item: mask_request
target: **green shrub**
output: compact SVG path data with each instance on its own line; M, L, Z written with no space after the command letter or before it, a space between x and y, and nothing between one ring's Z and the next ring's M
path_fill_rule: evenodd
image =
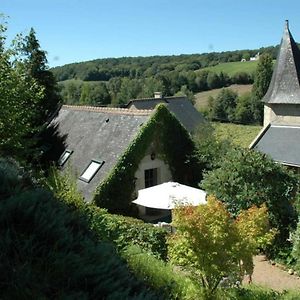
M226 203L227 208L233 216L237 216L240 211L249 208L254 205L259 206L263 203L266 203L269 213L271 226L279 229L279 234L277 237L277 243L284 243L288 237L290 227L295 225L295 219L296 215L293 206L293 199L298 188L298 178L290 171L281 165L276 163L270 158L259 152L247 149L236 148L228 152L221 162L220 167L213 170L204 175L204 179L200 186L209 193L214 195L223 202Z
M54 168L53 168L47 180L46 184L58 199L62 200L70 207L80 212L82 218L87 222L89 227L96 235L99 241L108 241L114 243L118 250L121 250L128 246L133 244L138 245L143 249L152 253L156 256L166 260L167 253L166 238L168 234L166 230L155 227L140 220L119 215L109 214L106 209L102 209L92 204L88 204L83 201L82 195L78 192L76 184L76 178L72 176L70 172L62 174Z
M22 171L15 160L11 159L5 159L0 157L0 200L11 196L19 193L23 191L32 186L31 180L23 170Z
M116 245L117 249L121 250L131 245L138 245L144 250L149 252L158 257L165 260L167 256L166 238L169 233L164 229L155 227L151 224L144 223L143 221L129 217L125 217L120 215L107 214L106 210L90 205L87 209L90 216L91 228L100 240L108 241L112 242Z
M189 273L184 273L179 269L173 267L167 263L163 262L150 254L143 251L138 247L131 247L122 253L122 256L126 259L129 266L132 271L139 279L143 281L158 293L163 296L163 299L196 300L254 300L294 300L299 299L299 291L283 291L282 293L274 291L268 288L257 286L253 284L244 286L229 288L218 288L212 296L206 293L194 280L189 277Z
M138 247L134 246L126 249L121 255L126 259L129 266L135 275L142 280L159 293L163 295L164 299L203 299L203 290L198 285L185 275L179 271L174 271L172 266L158 259L152 255L143 251Z
M84 205L84 199L82 194L78 191L76 181L76 177L68 170L62 174L57 168L51 167L49 171L49 175L45 181L45 186L51 190L57 199L63 200L67 205L79 208Z
M292 256L296 261L296 268L299 273L300 271L300 218L299 220L296 231L294 232L292 240L293 240L293 245Z
M25 191L19 191L18 177L11 181L19 192L10 197L2 198L0 202L0 299L95 299L99 298L104 299L158 299L153 293L130 273L125 263L117 254L113 246L103 242L99 242L89 228L88 221L81 217L81 210L70 209L63 201L56 200L51 193L42 189L33 189ZM12 166L10 175L18 172ZM0 174L3 174L3 165L0 164Z
M253 285L237 288L233 288L226 291L223 291L224 295L224 299L237 300L272 300L281 299L280 297L280 293L274 291L268 288L265 288Z

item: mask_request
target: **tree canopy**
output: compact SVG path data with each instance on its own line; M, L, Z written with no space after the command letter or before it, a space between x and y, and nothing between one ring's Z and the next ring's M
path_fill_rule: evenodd
M32 28L28 36L22 37L21 35L16 38L12 47L7 47L6 42L6 24L0 26L1 31L0 34L1 45L0 49L0 102L1 106L0 119L0 155L12 156L22 161L32 162L38 160L41 154L41 148L43 145L42 133L48 120L58 107L60 100L57 90L56 82L52 73L48 70L46 54L41 48Z
M267 91L272 77L273 69L272 57L267 54L265 54L260 56L259 62L257 66L256 72L254 77L254 81L252 93L252 109L254 117L256 121L262 122L263 118L263 106L262 99L266 93Z
M241 210L247 209L254 205L259 206L266 202L269 212L271 225L279 230L279 236L277 237L283 241L288 237L290 227L296 224L296 215L293 206L293 200L299 184L297 176L281 165L276 163L270 158L259 152L247 149L235 148L227 153L220 162L219 167L204 174L204 178L200 186L209 193L214 195L219 199L225 203L228 210L233 216L237 216Z
M44 95L43 99L39 104L37 108L38 112L36 121L38 125L43 125L52 115L57 109L60 102L60 98L54 76L47 65L46 52L41 49L40 45L35 32L32 27L29 34L25 36L21 43L21 48L20 50L24 58L23 63L30 77L36 80L38 84L44 88Z
M224 204L211 196L207 200L207 204L201 205L197 207L178 207L174 212L174 220L173 222L176 227L176 231L174 235L170 237L169 244L169 255L172 262L185 268L212 294L224 277L230 277L231 281L241 280L246 273L251 275L253 271L253 264L252 257L256 252L258 247L264 248L271 242L274 236L274 232L270 231L266 206L259 207L253 207L247 211L242 211L238 218L234 221L228 213Z
M2 32L0 32L1 40L3 44L0 55L0 103L1 107L0 116L0 134L1 138L0 145L0 153L3 155L9 155L24 159L25 154L32 146L37 141L33 139L28 139L29 136L33 136L38 132L39 128L35 125L35 120L38 116L37 108L40 104L44 96L44 91L43 87L39 85L37 81L29 75L24 64L13 60L14 53L13 49L4 49L5 35L6 28L2 26Z

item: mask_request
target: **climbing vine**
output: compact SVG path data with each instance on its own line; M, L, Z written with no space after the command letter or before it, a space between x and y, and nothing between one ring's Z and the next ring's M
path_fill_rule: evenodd
M174 180L194 186L200 181L201 171L197 162L189 159L194 149L194 144L189 134L173 114L169 112L165 105L161 104L156 108L154 113L150 118L143 126L136 137L131 143L125 152L120 158L117 164L108 176L97 189L94 197L94 201L98 206L106 208L112 213L131 214L135 213L131 205L132 196L135 190L135 173L137 170L140 162L146 154L147 150L151 144L155 146L155 152L168 164Z

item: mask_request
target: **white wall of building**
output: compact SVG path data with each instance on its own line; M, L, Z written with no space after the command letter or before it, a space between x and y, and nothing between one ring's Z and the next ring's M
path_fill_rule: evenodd
M135 182L136 191L136 195L138 195L138 190L146 188L145 187L145 170L157 168L157 183L160 184L165 182L172 181L172 175L168 165L162 160L156 157L153 159L151 159L151 154L147 154L142 160L139 165L139 167L135 174L136 181ZM140 206L139 207L139 211L140 215L146 214L145 213L145 208Z

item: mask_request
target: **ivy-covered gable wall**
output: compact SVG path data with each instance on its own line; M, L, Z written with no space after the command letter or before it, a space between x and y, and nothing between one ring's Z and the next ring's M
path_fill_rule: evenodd
M115 167L110 174L100 185L95 192L94 201L97 206L106 208L112 213L116 213L128 215L134 215L136 207L131 204L133 194L135 190L135 173L138 168L141 161L148 151L150 147L156 148L156 154L168 164L174 181L194 186L201 180L201 171L197 162L190 159L194 150L194 144L189 134L173 114L169 112L165 105L161 104L155 110L148 122L144 124L139 133L121 157Z

